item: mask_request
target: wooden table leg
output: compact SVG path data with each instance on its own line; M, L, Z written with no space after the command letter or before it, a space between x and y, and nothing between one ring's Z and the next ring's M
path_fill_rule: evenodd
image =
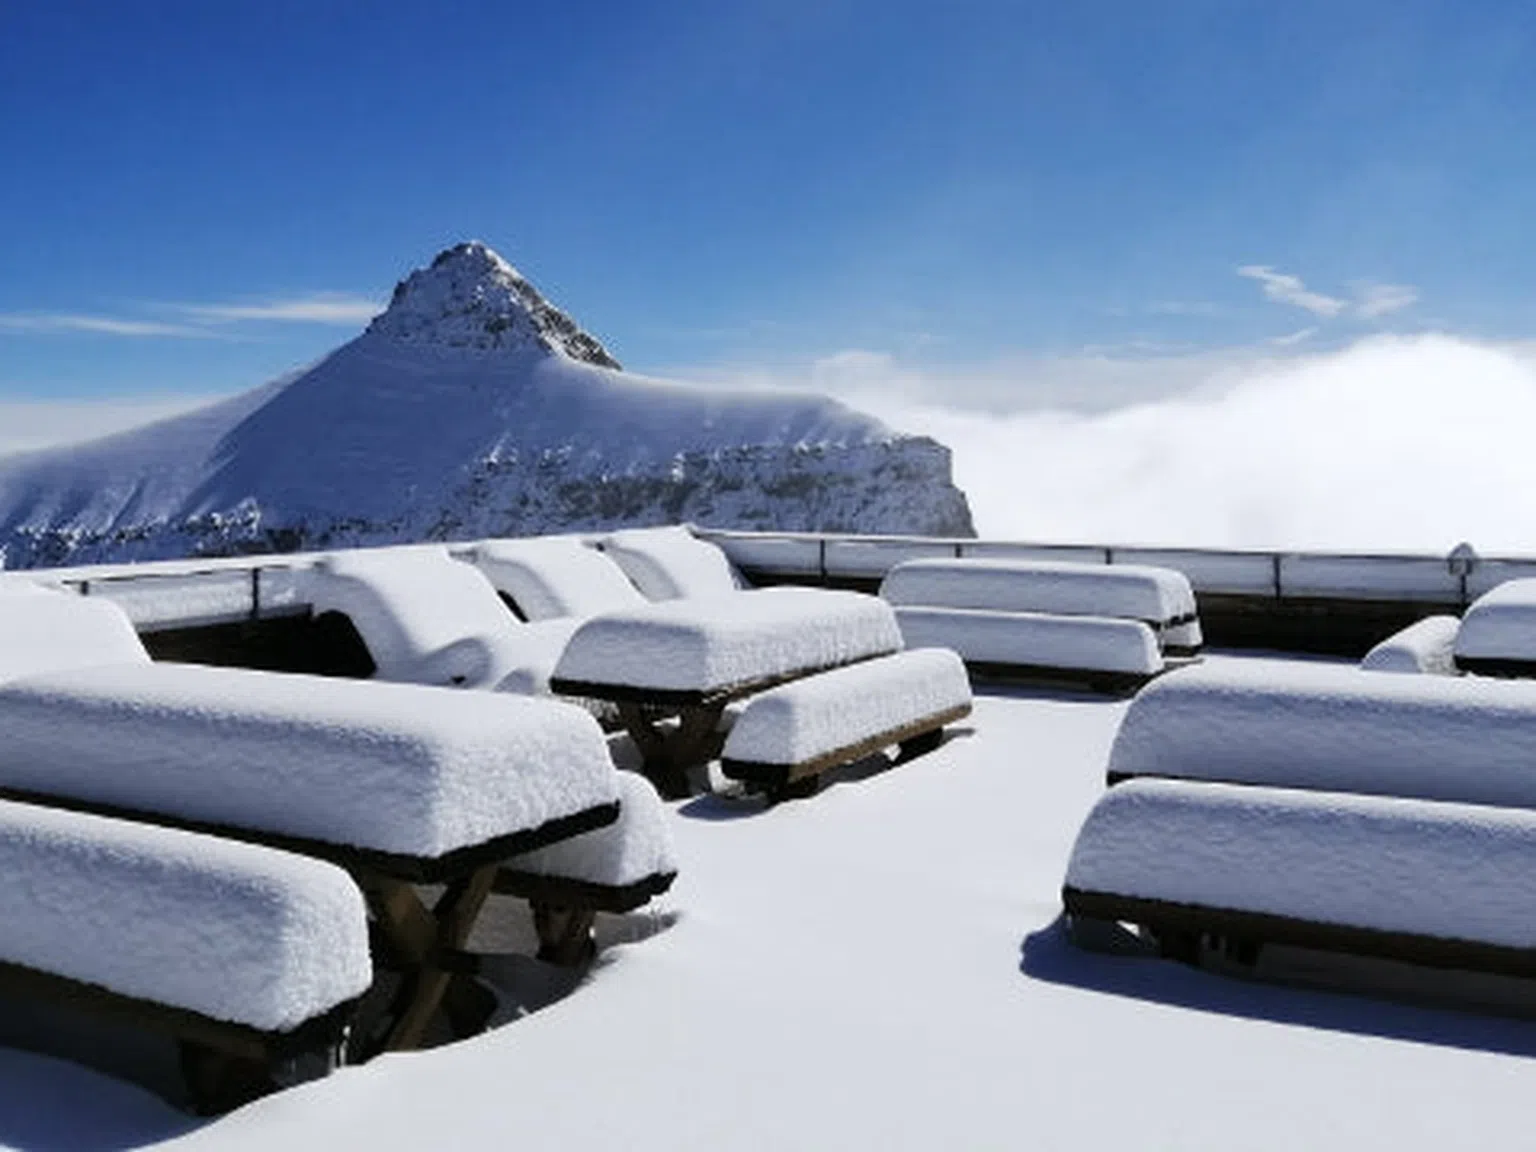
M409 1050L420 1046L455 974L437 962L440 957L461 950L490 891L499 865L491 863L450 884L429 912L411 885L394 879L372 878L365 888L384 944L392 959L405 970L405 977L391 1007L387 1029L371 1052Z
M620 702L620 718L644 758L643 773L666 799L682 799L692 794L688 772L702 767L718 756L725 736L718 730L725 704L713 704L685 707L678 710L679 722L675 728L663 727L654 711L636 703Z

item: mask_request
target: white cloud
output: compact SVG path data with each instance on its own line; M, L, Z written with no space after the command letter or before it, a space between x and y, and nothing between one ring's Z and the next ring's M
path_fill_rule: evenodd
M1237 268L1237 274L1259 282L1267 299L1301 308L1325 319L1333 319L1345 314L1365 319L1376 319L1404 309L1416 303L1421 296L1414 286L1361 281L1351 282L1352 300L1330 296L1307 289L1300 277L1279 272L1266 265L1247 265Z
M163 337L204 338L210 335L206 330L188 325L80 314L22 312L18 313L0 313L0 331L24 334L61 334L86 333L133 337Z
M1354 286L1357 295L1356 310L1359 315L1366 318L1377 318L1409 307L1418 301L1419 293L1414 287L1405 285L1379 284L1364 282Z
M293 297L231 303L178 305L178 311L201 322L220 323L243 321L265 321L310 323L349 326L367 322L384 309L378 301L349 294L325 292Z
M1310 326L1291 333L1270 338L1267 342L1271 346L1284 348L1298 345L1306 341L1319 331L1318 326Z
M59 400L0 400L0 454L31 450L97 438L196 408L222 397L187 395L147 395L125 397Z
M836 390L839 397L901 429L933 436L953 449L956 481L969 495L980 533L997 539L1229 547L1446 550L1464 538L1484 552L1536 554L1536 477L1530 473L1525 430L1536 422L1536 348L1529 344L1488 344L1440 335L1371 337L1342 348L1302 355L1247 350L1118 366L1125 379L1157 390L1140 400L1073 412L1035 402L1038 389L1021 384L1014 409L979 411L956 402L975 386L973 373L924 372L890 361L891 378L871 371L858 386ZM1077 380L1103 382L1101 363L1085 360Z
M1237 274L1260 282L1266 299L1292 305L1322 317L1333 318L1344 312L1348 306L1348 301L1309 290L1299 277L1275 271L1272 267L1264 265L1245 265L1237 268Z

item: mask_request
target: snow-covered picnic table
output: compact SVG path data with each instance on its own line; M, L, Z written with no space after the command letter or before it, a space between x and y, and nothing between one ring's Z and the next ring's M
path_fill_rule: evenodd
M556 693L610 701L619 705L622 721L645 755L646 770L664 794L679 795L687 790L687 772L717 756L724 736L720 729L724 709L731 701L813 673L897 651L903 646L892 608L877 598L857 593L783 587L658 602L592 617L574 633L559 661L550 685Z

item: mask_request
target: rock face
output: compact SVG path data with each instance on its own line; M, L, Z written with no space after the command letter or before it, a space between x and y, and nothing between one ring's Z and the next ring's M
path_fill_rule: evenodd
M473 242L450 249L397 285L391 304L362 334L310 369L202 410L96 442L0 460L0 550L7 568L469 538L687 521L717 527L954 535L974 534L964 495L951 482L949 450L928 438L897 436L879 422L828 399L692 387L624 373L606 350L485 245Z

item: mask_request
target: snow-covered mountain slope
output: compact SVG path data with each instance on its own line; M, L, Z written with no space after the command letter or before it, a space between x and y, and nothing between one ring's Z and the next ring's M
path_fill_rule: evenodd
M706 389L626 374L607 351L482 243L453 247L399 284L389 307L361 335L307 370L207 408L89 444L0 460L0 546L7 567L518 534L690 520L711 526L971 535L965 496L951 483L949 451L931 439L899 436L878 421L826 398Z

